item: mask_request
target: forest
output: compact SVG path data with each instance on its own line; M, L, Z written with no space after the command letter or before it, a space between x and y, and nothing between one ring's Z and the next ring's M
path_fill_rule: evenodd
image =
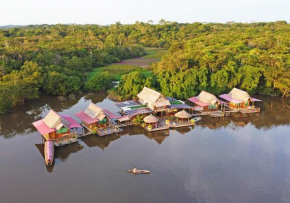
M116 76L107 72L100 72L92 77L88 77L93 70L122 60L146 55L145 47L156 47L168 49L168 51L158 63L153 63L149 69L153 72L150 75L139 69L128 72L121 77L119 87L112 92L120 99L134 98L144 85L160 91L166 95L182 99L196 95L202 90L206 90L216 94L226 92L233 87L241 88L253 94L257 93L266 95L287 96L290 90L290 25L283 21L267 23L236 23L232 22L224 24L214 23L180 23L161 20L158 24L138 22L131 25L123 25L119 22L110 26L92 25L40 25L0 29L0 113L10 112L14 106L24 104L25 100L38 98L41 93L55 95L66 95L83 91L97 91L111 89L112 80L116 80Z

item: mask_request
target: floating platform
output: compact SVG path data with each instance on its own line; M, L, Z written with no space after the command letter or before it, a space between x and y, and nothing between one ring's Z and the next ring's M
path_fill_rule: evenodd
M187 122L181 123L177 123L173 122L175 123L170 123L169 126L169 128L178 128L183 127L194 126L195 124L196 123Z
M230 116L230 113L226 112L213 112L215 113L211 113L210 116L211 117L215 118L220 117L226 117Z
M118 127L120 126L115 125L117 126L111 127L108 126L106 129L101 129L99 128L96 133L99 136L104 136L114 134L120 132L121 132L124 130ZM91 129L87 128L85 125L81 125L88 131L81 134L77 136L79 137L83 137L89 135L94 134Z
M164 130L169 130L169 126L165 126L155 127L151 129L148 129L148 127L144 127L140 125L142 128L149 132L159 131Z
M47 135L43 135L43 137L44 137L46 141L50 141L52 140L54 144L55 147L63 146L68 144L72 144L73 143L78 142L78 135L73 133L69 133L69 134L55 140L50 139Z

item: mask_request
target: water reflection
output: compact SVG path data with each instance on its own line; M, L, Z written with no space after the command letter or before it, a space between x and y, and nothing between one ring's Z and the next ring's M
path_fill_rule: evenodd
M170 132L169 130L165 130L165 131L147 132L146 131L145 136L156 141L160 146L164 140L169 136L169 132Z
M33 122L42 118L50 110L48 109L53 109L57 112L61 112L67 110L70 112L70 110L73 106L78 104L84 108L86 104L92 101L96 103L101 102L107 97L107 93L100 93L97 94L76 95L75 99L64 98L65 100L60 101L57 97L44 95L37 99L32 100L28 100L24 106L18 106L13 109L13 113L7 114L4 115L0 114L0 136L4 136L6 138L10 138L16 135L26 135L32 132L36 132L36 129L32 125Z
M89 147L96 147L96 146L102 149L103 150L109 146L111 142L120 138L120 135L116 134L111 134L113 135L101 137L94 135L90 135L82 138L82 141Z
M53 109L58 112L63 112L73 116L78 111L85 109L90 102L99 103L100 106L110 109L116 113L117 110L112 101L109 100L106 93L100 93L96 94L76 95L75 99L66 98L65 100L60 101L57 97L44 95L38 99L30 100L23 106L17 106L13 111L13 113L5 115L0 115L0 135L6 138L10 138L16 135L26 135L32 132L36 132L35 128L30 124L33 122L42 118L47 113L49 109ZM261 114L235 114L230 117L220 118L215 118L203 117L201 122L197 125L214 130L231 126L233 126L237 129L250 124L254 125L257 129L268 129L274 126L285 125L289 125L290 121L289 115L290 113L290 98L284 99L277 97L258 96L264 101L256 104L261 108ZM129 127L125 129L124 133L134 134L145 133L142 129L129 126ZM182 134L190 131L190 128L175 129Z

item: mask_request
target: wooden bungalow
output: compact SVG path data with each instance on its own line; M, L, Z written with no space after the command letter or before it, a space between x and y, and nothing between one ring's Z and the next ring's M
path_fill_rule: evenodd
M102 127L107 126L111 124L111 119L115 119L119 117L106 109L101 108L96 105L97 104L91 103L87 108L85 111L82 111L75 114L82 122L82 123L87 129L91 131L96 127Z
M142 104L147 104L148 107L155 112L159 112L166 111L171 105L170 101L164 96L160 93L156 91L146 87L143 88L143 89L137 96Z
M67 115L60 115L55 112L56 111L50 110L48 114L45 118L35 122L33 124L35 127L43 137L47 140L53 140L56 146L72 143L77 141L76 128L81 128L81 127L74 119Z
M261 100L251 97L248 93L242 90L235 88L233 88L231 92L227 94L223 94L219 96L220 98L224 99L229 102L229 107L236 110L240 110L243 111L243 109L248 111L251 112L259 112L260 110L259 108L255 107L254 106L254 102L257 101L261 101Z
M189 98L188 100L196 104L195 110L200 111L207 111L218 110L220 103L221 103L216 96L212 94L205 91L202 91L198 96Z

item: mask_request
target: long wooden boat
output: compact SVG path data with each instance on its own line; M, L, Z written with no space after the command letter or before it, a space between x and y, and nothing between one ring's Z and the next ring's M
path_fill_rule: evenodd
M139 174L148 174L151 172L148 170L137 170L134 172L133 173L133 169L130 169L126 172L130 173Z
M54 156L54 145L53 141L49 140L45 142L44 151L45 157L45 161L46 165L51 165L53 164Z

